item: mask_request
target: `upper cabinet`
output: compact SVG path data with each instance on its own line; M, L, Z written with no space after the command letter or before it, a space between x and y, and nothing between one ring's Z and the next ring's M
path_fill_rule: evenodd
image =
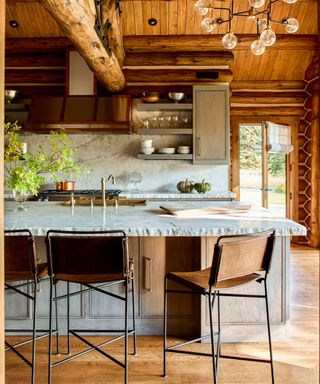
M41 132L46 132L57 129L65 129L66 132L100 132L129 133L131 125L131 98L127 95L117 95L108 97L84 96L70 96L64 97L60 96L50 97L40 96L32 98L31 108L26 126L27 131Z
M229 160L229 134L230 130L229 97L229 84L218 84L207 86L194 86L193 91L193 146L194 150L193 159L193 164L228 164Z

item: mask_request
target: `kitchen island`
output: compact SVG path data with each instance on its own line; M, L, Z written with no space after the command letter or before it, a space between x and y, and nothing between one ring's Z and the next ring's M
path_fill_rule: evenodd
M44 237L48 229L85 230L93 231L123 229L129 237L130 254L135 260L135 274L137 282L137 326L139 334L162 334L163 279L166 272L175 270L184 271L205 268L211 264L213 246L218 236L250 233L275 227L277 238L269 281L270 309L274 339L278 340L286 338L286 324L289 319L289 290L290 236L305 235L305 227L289 220L276 218L266 210L255 207L244 209L237 202L184 202L150 202L145 206L92 207L88 206L77 206L73 208L56 203L38 202L27 202L25 205L28 210L22 213L14 212L15 202L5 203L5 229L29 228L36 238L38 257L45 261ZM227 302L222 313L224 340L263 340L265 335L264 310L263 303L242 300L230 298L225 298ZM72 298L72 321L75 327L85 324L90 328L101 329L107 326L116 328L123 313L122 309L109 298L110 302L100 301L100 297L87 294ZM171 309L170 330L172 334L202 334L207 332L208 320L203 304L196 297L186 298L184 303L173 294L169 305ZM6 315L11 327L25 328L25 323L31 321L28 308L24 300L19 298L16 304L11 301L6 308ZM47 287L44 286L40 296L41 302L39 306L40 326L47 324ZM176 217L159 208L161 204L170 209L181 208ZM246 293L246 286L237 290ZM262 287L256 283L257 294ZM61 308L62 318L66 308ZM181 327L182 319L185 327Z

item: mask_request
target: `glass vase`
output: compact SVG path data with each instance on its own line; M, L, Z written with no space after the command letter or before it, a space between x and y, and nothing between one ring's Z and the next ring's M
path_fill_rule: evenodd
M24 192L16 191L18 190L13 190L13 197L14 199L18 204L17 208L14 210L17 212L22 212L27 210L23 205L23 204L26 200L28 196L28 194Z

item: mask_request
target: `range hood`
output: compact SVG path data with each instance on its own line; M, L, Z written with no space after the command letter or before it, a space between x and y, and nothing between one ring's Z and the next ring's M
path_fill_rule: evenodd
M107 97L87 96L36 96L32 98L30 111L26 125L26 131L43 132L48 132L52 130L64 129L69 132L84 132L82 131L126 133L130 131L131 109L131 99L129 95L116 95Z

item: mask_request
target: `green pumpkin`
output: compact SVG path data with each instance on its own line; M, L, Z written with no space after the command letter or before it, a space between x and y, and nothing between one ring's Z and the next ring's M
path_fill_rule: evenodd
M198 193L205 193L211 190L212 188L212 187L211 183L207 182L203 179L201 183L196 183L195 182L194 187Z
M180 192L185 193L191 193L193 189L194 186L192 181L189 181L187 178L185 181L181 181L177 184L177 188Z

